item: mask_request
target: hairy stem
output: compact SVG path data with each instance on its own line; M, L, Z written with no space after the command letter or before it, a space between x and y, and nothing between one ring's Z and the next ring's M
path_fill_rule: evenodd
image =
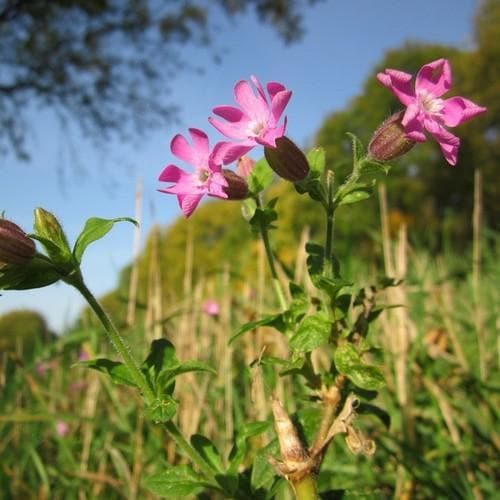
M155 398L153 391L143 374L140 370L137 362L133 356L129 347L116 328L109 317L103 309L92 293L85 284L80 272L67 276L65 281L76 288L83 296L98 318L103 326L110 341L122 358L130 373L136 385L142 392L147 403L151 403Z
M271 247L270 243L268 230L264 223L261 221L259 225L260 232L262 241L264 245L265 250L271 273L273 286L281 308L283 312L287 309L287 305L286 301L277 273L275 263L275 259ZM260 208L262 207L262 203L258 197L256 197L257 206Z

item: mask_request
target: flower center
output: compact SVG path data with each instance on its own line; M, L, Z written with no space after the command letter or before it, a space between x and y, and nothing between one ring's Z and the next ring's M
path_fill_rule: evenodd
M436 98L430 93L426 90L420 90L418 97L420 107L424 111L429 114L439 114L442 110L444 106L443 100L439 98Z
M266 125L264 121L253 120L248 124L247 131L247 135L250 137L257 137L261 134L264 129Z
M206 167L202 166L197 169L196 175L197 177L197 186L200 187L206 185L206 184L210 177L210 173L208 169Z

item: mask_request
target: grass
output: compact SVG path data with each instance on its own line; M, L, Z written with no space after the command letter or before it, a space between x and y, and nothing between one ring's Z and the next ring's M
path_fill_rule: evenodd
M353 276L390 275L404 279L400 286L388 289L385 302L404 306L383 312L370 340L384 348L376 362L384 367L388 386L360 408L362 431L376 442L377 451L370 459L351 453L342 438L329 449L319 483L321 492L330 491L324 498L493 498L498 488L497 476L500 439L498 432L499 352L497 339L500 271L497 236L489 235L479 270L472 265L472 257L450 253L433 256L408 244L404 229L393 241L383 233L384 270L352 258L347 267ZM0 490L4 499L31 499L154 498L141 485L142 478L160 470L168 463L184 463L164 429L142 419L139 396L125 386L116 386L97 373L75 366L82 349L93 358L110 352L99 331L90 324L40 347L31 356L23 356L22 347L0 354ZM163 335L174 343L179 358L204 360L217 368L217 375L187 374L178 379L175 395L180 402L176 421L186 435L202 432L211 438L226 457L231 448L233 431L243 421L268 420L270 413L269 397L272 388L303 423L309 421L300 416L308 393L298 381L289 377L275 379L270 372L251 365L263 352L287 355L281 334L266 327L247 333L231 346L226 343L238 326L275 307L264 285L265 270L262 254L253 281L235 284L229 267L192 283L188 248L183 300L166 310L162 307L160 273L152 267L146 312L135 317L124 333L135 351L143 353L151 340ZM210 317L202 312L202 301L214 296L222 307L218 317ZM251 456L267 445L273 450L272 433L254 440ZM327 349L314 358L314 363L328 363L331 354ZM299 251L298 281L307 281L302 264L303 254ZM61 436L56 429L58 421L68 424L68 432ZM262 467L262 485L271 469ZM288 497L284 487L278 498Z

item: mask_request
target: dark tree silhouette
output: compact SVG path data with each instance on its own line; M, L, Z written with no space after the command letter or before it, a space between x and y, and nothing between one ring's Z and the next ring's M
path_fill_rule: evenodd
M30 105L50 107L64 124L67 120L75 120L87 136L103 141L113 136L147 130L173 117L176 108L167 100L171 83L178 71L187 68L179 52L187 42L208 47L218 15L224 14L232 16L252 8L262 21L271 25L287 43L297 40L302 33L301 12L305 6L318 0L159 0L0 0L0 153L13 152L20 158L28 158L25 138L29 125L25 114Z

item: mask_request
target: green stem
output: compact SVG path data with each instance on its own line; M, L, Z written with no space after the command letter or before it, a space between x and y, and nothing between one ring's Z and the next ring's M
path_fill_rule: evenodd
M319 498L317 493L316 482L315 477L311 474L309 474L304 477L295 483L293 485L296 500L316 500Z
M325 207L326 217L326 227L325 250L326 265L324 269L326 277L332 275L333 245L334 217L335 207L333 193L334 180L332 171L328 169L326 183L327 181L327 202Z
M81 293L100 321L106 332L110 341L122 358L129 371L136 385L142 392L147 403L151 403L155 398L154 393L139 367L135 359L132 355L129 347L92 293L85 284L80 272L77 272L67 277L64 281L73 286Z
M269 238L269 234L267 228L263 222L261 221L259 225L261 237L263 242L267 258L269 265L272 278L273 286L281 308L283 312L287 309L287 305L285 297L276 270L274 256L271 247ZM261 208L262 206L260 199L256 196L256 202L258 207Z
M189 457L193 464L195 464L208 480L213 483L213 487L219 489L216 485L213 471L199 454L184 437L174 422L171 420L164 424L164 426L179 448L185 455Z
M77 272L64 280L75 287L83 296L97 316L102 324L107 334L110 341L121 356L134 380L135 384L139 387L143 394L147 403L151 403L155 398L154 393L140 369L128 346L104 310L85 284L81 273ZM208 480L212 483L213 487L219 489L216 483L212 469L211 469L199 454L184 437L176 425L172 420L165 423L165 427L177 445L191 460L200 470Z

